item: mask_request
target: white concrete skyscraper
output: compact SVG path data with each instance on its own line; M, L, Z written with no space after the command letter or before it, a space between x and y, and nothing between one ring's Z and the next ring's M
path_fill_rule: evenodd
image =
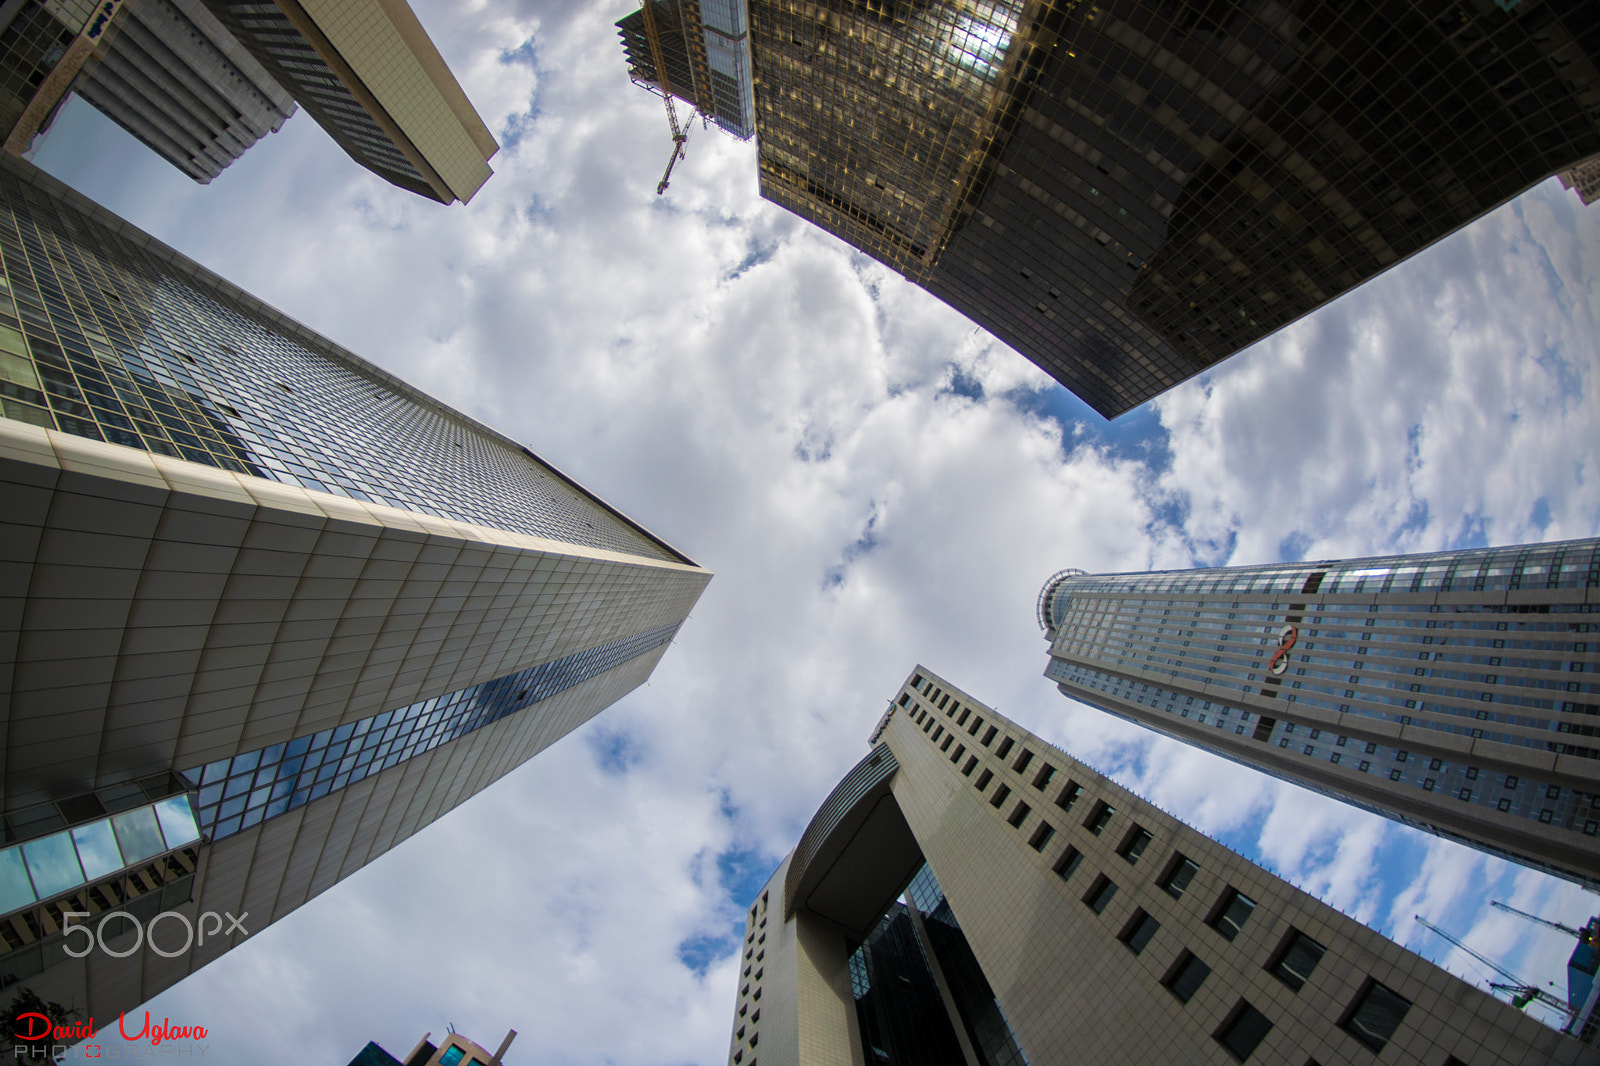
M1409 824L1592 886L1600 883L1600 692L1595 676L1600 659L1600 539L1417 555L1144 573L1100 574L1066 570L1047 581L1038 600L1038 619L1051 646L1046 675L1074 699L1250 766Z

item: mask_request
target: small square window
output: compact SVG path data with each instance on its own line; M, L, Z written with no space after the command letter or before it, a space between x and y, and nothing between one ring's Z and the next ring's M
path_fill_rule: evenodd
M1209 924L1228 940L1234 940L1256 906L1255 902L1235 889L1229 888L1220 902Z
M1227 1023L1214 1036L1234 1058L1241 1062L1245 1062L1273 1028L1272 1023L1258 1010L1246 1002L1241 1001Z
M1056 800L1056 805L1065 811L1070 810L1083 793L1083 787L1075 782L1069 782Z
M1191 953L1184 951L1162 984L1182 1003L1188 1003L1201 986L1210 973L1210 968Z
M1507 775L1505 779L1504 787L1509 790L1515 790L1519 785L1519 778L1514 775Z
M1116 893L1118 887L1104 875L1100 875L1093 883L1089 891L1083 898L1083 902L1092 910L1098 914L1102 913Z
M1098 835L1102 832L1111 819L1115 812L1115 808L1103 801L1099 801L1094 807L1088 819L1084 822L1084 826L1093 834Z
M1135 955L1140 954L1148 944L1160 927L1159 922L1140 908L1118 937Z
M1381 1052L1397 1030L1411 1006L1411 1002L1379 982L1370 981L1341 1023L1342 1027L1359 1041L1374 1052Z
M1360 772L1366 772L1370 769L1371 763L1366 760L1361 760L1358 767Z
M1368 742L1365 746L1364 750L1366 754L1372 754L1376 753L1377 747L1376 743L1372 742Z
M1504 812L1510 812L1512 805L1512 801L1508 798L1501 798L1497 804L1497 810Z
M1298 930L1292 930L1267 970L1297 993L1303 987L1327 950L1322 945Z
M1561 798L1561 786L1557 785L1548 785L1546 791L1546 799L1557 800Z
M1175 859L1167 876L1161 883L1162 889L1174 898L1181 898L1198 870L1198 865L1185 856L1179 854Z
M1394 769L1390 771L1389 778L1392 781L1399 781L1402 777L1402 772L1398 769Z
M1133 864L1137 862L1153 839L1152 835L1142 827L1136 825L1128 834L1118 852L1128 863Z

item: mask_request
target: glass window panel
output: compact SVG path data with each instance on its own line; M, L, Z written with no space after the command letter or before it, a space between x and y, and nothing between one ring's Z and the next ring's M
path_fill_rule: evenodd
M19 846L0 850L0 914L11 912L34 902L36 899Z
M67 891L83 883L85 879L73 845L70 832L63 832L22 845L23 853L36 890L41 898L47 898Z
M74 828L71 832L84 873L88 880L96 880L110 875L126 865L118 848L109 818Z
M159 854L165 850L155 814L149 806L114 816L112 820L118 842L126 862L130 865Z
M200 835L189 799L185 796L175 796L156 803L154 808L169 851L198 840Z

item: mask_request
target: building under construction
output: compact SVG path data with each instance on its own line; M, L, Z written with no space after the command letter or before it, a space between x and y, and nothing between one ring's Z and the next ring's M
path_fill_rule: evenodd
M696 112L725 131L745 140L755 133L753 86L746 3L742 0L707 0L703 7L697 0L647 0L645 6L617 22L627 56L631 80L669 98L675 97L688 103ZM674 138L681 144L682 132L673 113Z

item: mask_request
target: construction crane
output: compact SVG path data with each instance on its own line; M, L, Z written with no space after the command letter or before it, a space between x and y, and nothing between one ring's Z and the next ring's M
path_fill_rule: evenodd
M684 157L684 147L687 137L687 128L680 125L671 95L665 95L665 102L674 144L673 151L656 191L658 196L664 194L668 186L672 170L677 161Z
M1486 965L1505 978L1505 982L1488 982L1492 990L1508 991L1513 994L1513 1005L1522 1010L1535 999L1562 1012L1565 1020L1570 1021L1575 1012L1567 1001L1526 982L1486 956L1471 948L1458 938L1418 915L1413 915L1416 921L1470 956Z
M1589 938L1588 930L1580 930L1555 921L1543 918L1517 909L1499 901L1492 901L1491 906L1502 911L1518 916L1527 920L1562 932L1574 937L1583 942L1587 942Z
M673 101L673 92L660 42L659 33L655 20L652 0L644 0L641 10L658 84L665 103L673 140L673 151L656 191L658 196L663 194L668 187L671 173L677 161L684 157L688 126L680 124Z
M1569 1018L1577 1012L1570 1003L1534 985L1512 984L1500 982L1489 982L1492 990L1508 992L1512 995L1511 1005L1520 1010L1525 1009L1529 1002L1536 1000L1561 1012Z

